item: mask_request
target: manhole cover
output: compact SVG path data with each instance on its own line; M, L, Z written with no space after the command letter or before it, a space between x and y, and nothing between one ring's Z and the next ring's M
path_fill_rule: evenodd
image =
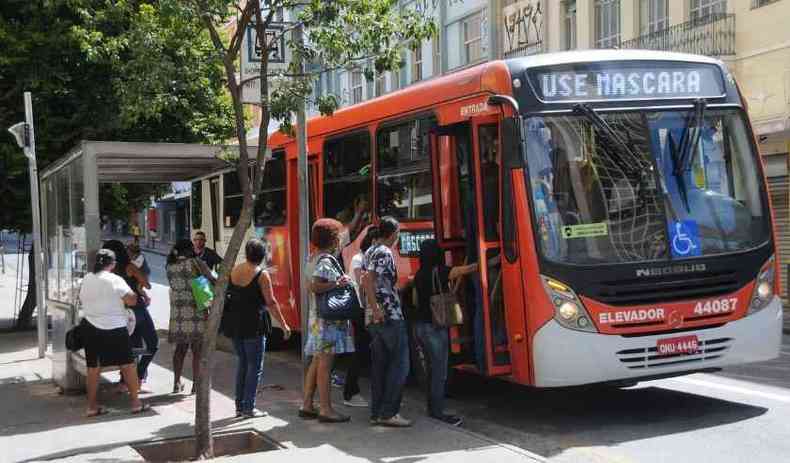
M239 455L253 453L284 449L280 444L258 431L249 429L214 433L214 457ZM136 451L148 462L156 463L161 462L187 461L195 459L195 437L190 437L167 439L153 442L149 441L133 444L132 448Z

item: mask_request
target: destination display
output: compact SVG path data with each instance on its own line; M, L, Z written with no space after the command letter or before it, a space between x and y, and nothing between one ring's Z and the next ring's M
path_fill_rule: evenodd
M719 67L711 65L690 65L686 63L656 63L652 62L635 66L631 63L627 65L609 64L604 66L596 65L594 69L583 66L575 65L571 69L559 70L554 66L550 69L529 71L531 86L540 100L550 103L644 99L701 98L722 97L725 93L724 84Z

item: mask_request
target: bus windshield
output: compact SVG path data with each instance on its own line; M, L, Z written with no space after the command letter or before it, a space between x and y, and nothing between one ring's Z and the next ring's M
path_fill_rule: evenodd
M614 263L681 259L735 252L753 248L769 239L769 216L749 132L740 109L708 109L652 111L596 112L586 107L569 115L527 117L525 146L537 233L542 255L552 261L579 264Z

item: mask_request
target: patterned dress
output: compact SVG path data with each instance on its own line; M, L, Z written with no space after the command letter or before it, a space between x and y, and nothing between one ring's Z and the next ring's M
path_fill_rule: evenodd
M351 321L347 320L335 321L324 320L318 316L316 297L314 293L310 292L309 303L308 328L308 337L305 347L305 355L310 356L318 353L335 354L354 352L354 343L352 333ZM315 277L333 282L342 276L328 258L320 258L329 255L324 253L313 256L306 267L305 277L311 279Z
M199 343L203 340L206 324L205 318L197 313L195 300L191 288L190 281L197 275L196 264L187 258L178 258L177 262L166 266L167 275L170 286L170 314L168 340L171 343Z

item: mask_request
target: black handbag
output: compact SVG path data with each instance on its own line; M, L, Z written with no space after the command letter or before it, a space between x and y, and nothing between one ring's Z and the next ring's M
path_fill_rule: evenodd
M225 301L222 316L220 321L219 332L228 338L232 338L236 337L238 322L238 313L234 310L232 300L233 302L233 290L234 286L229 282L225 295Z
M81 322L66 332L65 343L66 348L70 351L75 352L84 348L84 326L82 322Z
M355 289L352 285L339 286L322 293L316 295L316 300L319 317L325 320L335 321L356 319L362 316L362 308ZM339 264L333 256L326 256L323 258L328 258L341 275L344 273Z

